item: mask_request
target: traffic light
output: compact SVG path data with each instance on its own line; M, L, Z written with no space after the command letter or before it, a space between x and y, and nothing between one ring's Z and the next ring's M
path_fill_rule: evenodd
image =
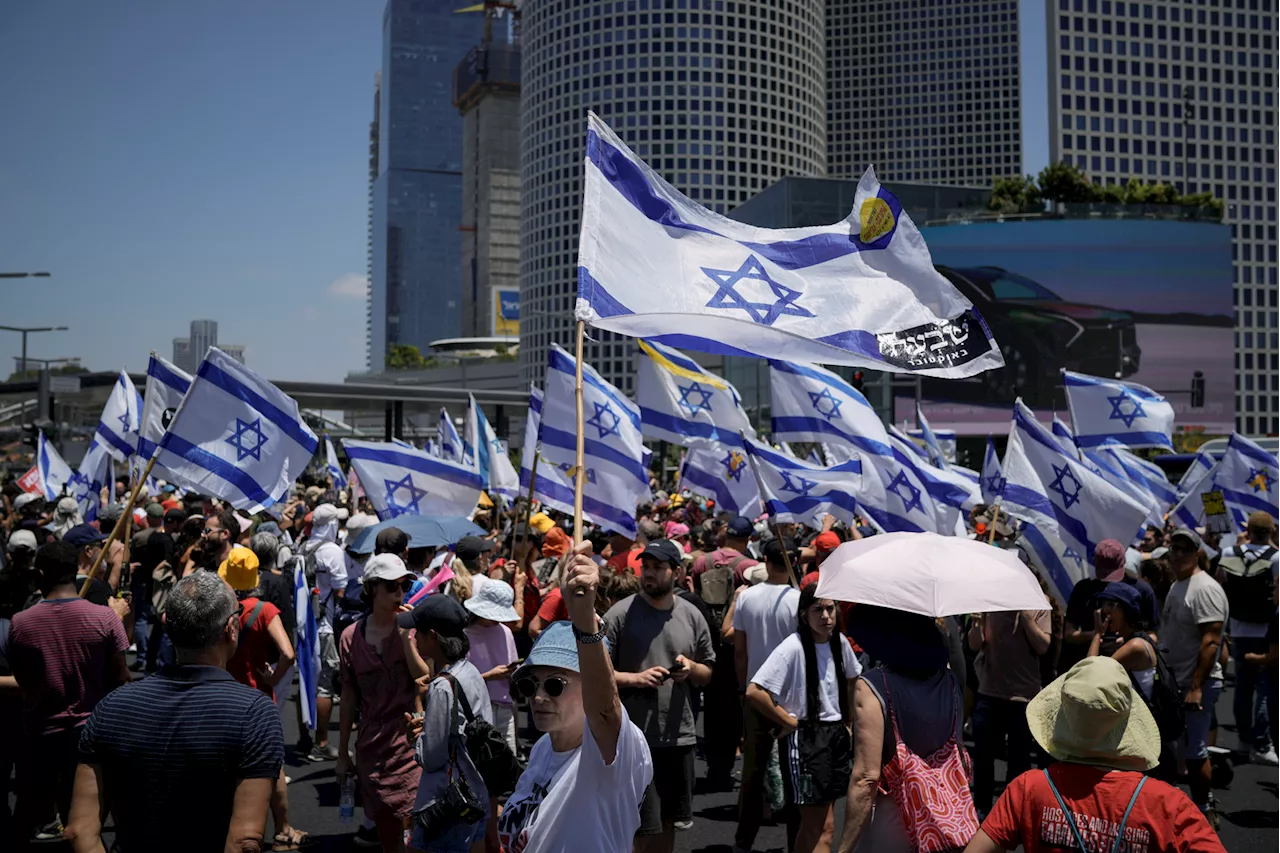
M852 385L859 393L863 393L864 375L863 370L856 370L853 375L852 381Z
M23 432L23 443L34 450L38 447L39 428L33 424L24 424L22 428Z
M1205 404L1205 379L1202 371L1196 370L1193 375L1191 386L1190 402L1191 408L1203 408Z

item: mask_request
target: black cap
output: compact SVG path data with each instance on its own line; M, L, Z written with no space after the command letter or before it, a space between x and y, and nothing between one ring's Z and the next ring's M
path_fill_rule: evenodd
M73 527L64 534L63 541L76 547L82 547L90 544L102 542L107 538L101 531L89 524L81 524Z
M457 557L465 561L473 561L481 554L493 550L494 544L491 540L476 536L467 536L460 540L455 547L455 553Z
M743 516L737 516L729 520L726 531L727 535L736 538L749 538L754 532L754 525L750 519Z
M442 635L453 637L462 637L469 620L467 612L458 602L444 594L437 593L430 596L411 611L399 614L397 621L399 627L415 629L419 631L433 630Z
M682 560L682 552L679 547L669 540L665 539L659 539L651 542L646 546L641 554L641 559L650 558L669 564L673 568L678 567Z
M780 538L774 537L764 544L762 551L763 555L767 561L776 564L781 564L783 561L783 550L785 549L787 554L794 555L796 550L794 540L788 537Z
M378 532L376 536L374 554L388 553L393 554L400 554L407 550L409 542L409 536L399 528L389 527Z
M164 515L165 522L169 523L180 524L186 521L188 514L181 509L176 507L166 511Z

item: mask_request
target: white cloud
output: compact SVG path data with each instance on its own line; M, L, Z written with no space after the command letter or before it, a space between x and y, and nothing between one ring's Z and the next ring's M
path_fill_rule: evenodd
M368 278L364 275L353 273L348 273L337 278L327 288L328 293L342 298L363 300L367 298L368 288Z

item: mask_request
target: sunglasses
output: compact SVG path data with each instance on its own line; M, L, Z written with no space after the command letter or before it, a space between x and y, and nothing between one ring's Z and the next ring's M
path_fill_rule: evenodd
M382 583L385 589L390 592L398 590L408 594L413 585L413 581L407 578L402 580L383 580Z
M557 675L540 680L532 676L522 677L514 682L513 686L517 694L522 698L529 700L533 699L538 692L540 685L549 698L557 698L563 694L568 684L568 679Z

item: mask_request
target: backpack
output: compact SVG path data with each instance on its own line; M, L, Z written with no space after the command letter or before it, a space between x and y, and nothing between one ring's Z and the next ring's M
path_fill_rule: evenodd
M483 781L491 797L495 798L513 791L522 769L503 734L487 721L474 715L465 693L453 675L447 672L440 675L449 682L455 700L454 713L460 704L466 723L463 732L463 747Z
M699 576L698 581L699 596L712 612L715 626L722 624L736 586L735 573L738 566L747 558L742 554L728 561L716 561Z
M1274 547L1267 547L1261 551L1251 551L1240 545L1231 555L1221 556L1219 566L1223 571L1224 588L1228 599L1231 616L1239 620L1252 623L1269 623L1275 612L1274 595L1274 581L1271 571L1271 562L1278 550Z
M1156 662L1151 698L1147 700L1130 674L1135 693L1143 698L1156 722L1162 741L1166 743L1177 740L1186 731L1185 710L1183 702L1183 692L1178 685L1177 680L1154 641L1144 632L1138 632L1133 635L1146 642L1153 651Z

